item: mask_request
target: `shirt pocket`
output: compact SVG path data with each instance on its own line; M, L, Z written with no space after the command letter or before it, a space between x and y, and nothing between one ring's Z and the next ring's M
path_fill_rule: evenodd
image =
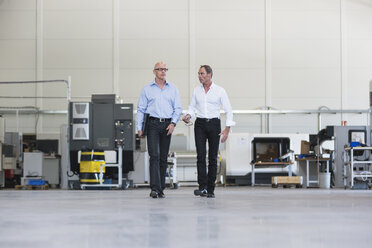
M207 100L208 104L217 105L219 106L221 102L220 99L219 95L211 95L209 96L208 96Z
M153 104L156 100L157 96L157 94L155 94L155 93L150 91L150 93L149 91L147 95L146 95L148 102L149 105Z
M162 97L164 98L165 102L169 103L169 104L173 105L174 100L175 96L175 94L171 91L165 91L164 93L163 91Z

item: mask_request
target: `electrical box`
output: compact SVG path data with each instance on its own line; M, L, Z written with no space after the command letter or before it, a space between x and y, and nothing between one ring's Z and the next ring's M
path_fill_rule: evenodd
M11 157L4 157L3 160L3 169L13 169L13 170L17 169L16 164L17 166L16 159L17 158Z
M90 131L89 124L89 116L90 104L88 103L72 103L72 136L73 140L89 140L90 136L89 129Z
M134 131L133 114L133 104L115 104L114 107L114 111L115 133L115 141L119 142L123 144L123 150L126 151L133 151L135 147Z

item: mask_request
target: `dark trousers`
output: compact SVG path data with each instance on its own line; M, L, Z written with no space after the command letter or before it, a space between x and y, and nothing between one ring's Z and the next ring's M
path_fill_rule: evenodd
M147 139L148 147L148 151L150 158L150 185L151 189L161 193L165 188L165 177L167 166L167 160L170 144L171 139L171 135L167 136L167 131L166 129L170 123L170 121L160 122L157 120L152 120L150 119L148 124Z
M194 132L195 134L195 141L197 153L197 165L198 179L199 189L207 189L210 194L214 192L217 170L217 158L219 146L220 139L221 127L220 119L216 118L212 119L205 119L197 118L195 122ZM208 140L208 173L207 175L206 160L206 144Z

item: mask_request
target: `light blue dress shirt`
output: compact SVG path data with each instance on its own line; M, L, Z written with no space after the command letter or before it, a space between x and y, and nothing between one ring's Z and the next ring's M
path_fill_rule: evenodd
M171 122L178 123L182 110L179 92L175 85L167 81L162 89L158 86L154 79L152 82L144 87L141 92L137 107L137 131L142 130L142 126L145 113L149 113L151 117L162 118L172 118Z

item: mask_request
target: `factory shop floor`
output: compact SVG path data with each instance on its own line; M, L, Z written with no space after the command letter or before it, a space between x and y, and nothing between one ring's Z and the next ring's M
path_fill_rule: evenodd
M71 248L98 247L254 247L291 247L295 248L314 247L370 247L372 243L372 191L334 189L330 190L314 189L274 189L267 187L240 187L216 188L216 199L197 197L193 196L193 187L182 187L176 190L165 190L166 199L153 199L149 197L149 189L137 189L121 191L84 191L60 190L32 191L0 190L0 247L39 247L67 247Z

